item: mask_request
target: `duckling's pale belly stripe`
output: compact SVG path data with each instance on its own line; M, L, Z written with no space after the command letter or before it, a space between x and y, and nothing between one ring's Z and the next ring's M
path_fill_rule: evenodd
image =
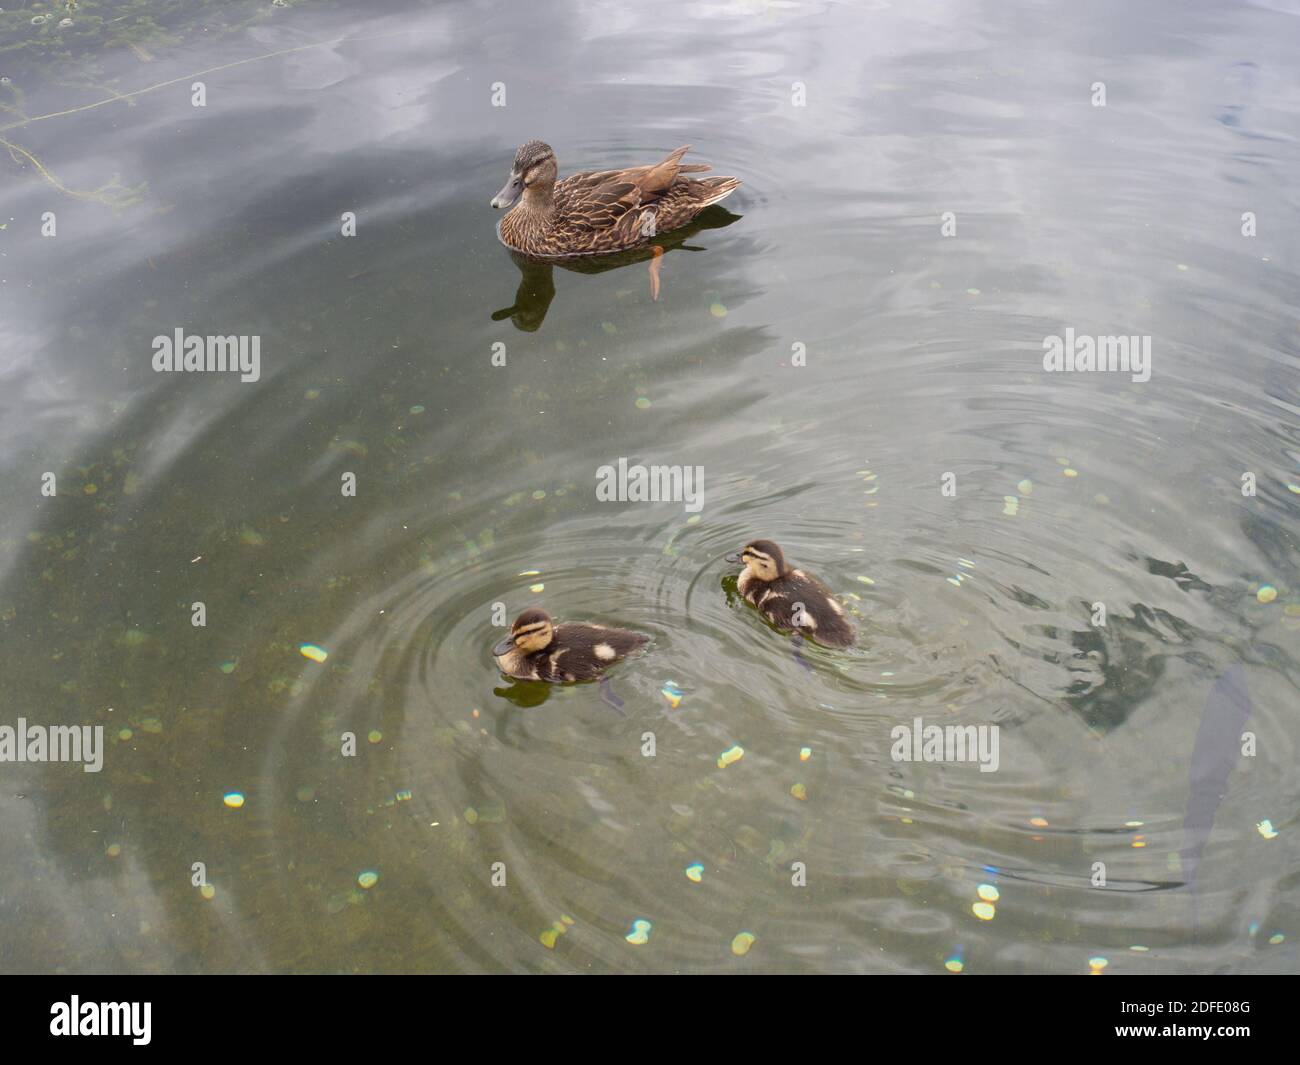
M528 663L527 658L516 651L512 650L506 654L496 657L497 666L503 673L518 679L541 679L538 674L536 663Z

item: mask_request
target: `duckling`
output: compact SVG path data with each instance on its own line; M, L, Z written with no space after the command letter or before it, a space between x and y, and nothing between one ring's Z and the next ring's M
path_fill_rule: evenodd
M605 669L648 642L648 637L635 632L595 624L573 623L556 624L544 610L532 608L522 612L512 623L510 635L493 647L492 654L502 672L517 679L556 682L575 682L601 679Z
M827 647L847 647L854 643L855 634L840 604L823 584L803 571L789 567L779 546L769 540L756 540L747 544L739 554L727 556L726 561L745 565L739 577L738 588L742 596L759 610L774 626L783 631L800 633Z

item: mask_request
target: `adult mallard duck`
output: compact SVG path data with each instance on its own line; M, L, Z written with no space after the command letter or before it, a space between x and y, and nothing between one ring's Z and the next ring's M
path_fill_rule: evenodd
M779 546L769 540L756 540L747 544L739 554L728 556L725 561L744 564L745 568L739 576L738 589L743 597L754 606L779 630L802 634L827 647L848 647L854 643L854 630L844 615L844 609L828 589L815 578L798 569L789 567Z
M647 643L649 638L639 633L594 624L572 623L556 624L544 610L533 608L521 613L512 623L510 635L493 647L492 653L502 673L517 679L570 682L601 679L605 668Z
M735 177L687 178L682 175L712 169L708 164L681 164L681 159L691 146L681 146L658 163L625 169L576 173L557 183L557 162L552 148L541 141L530 141L518 148L508 182L491 202L492 207L508 211L497 227L500 238L507 246L528 255L546 258L616 252L650 243L658 233L666 233L692 220L702 209L725 198L742 183Z

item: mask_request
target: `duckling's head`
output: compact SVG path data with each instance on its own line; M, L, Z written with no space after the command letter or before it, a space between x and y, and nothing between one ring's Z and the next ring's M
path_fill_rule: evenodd
M554 625L550 616L544 610L533 608L522 612L512 623L510 635L493 647L492 652L496 658L508 653L512 648L527 654L542 650L548 646L554 637Z
M523 196L547 198L555 183L558 171L554 152L551 147L543 142L535 140L521 145L517 151L507 183L491 202L491 206L498 209L509 209Z
M738 555L727 556L727 562L742 563L753 577L764 582L772 581L785 574L788 570L782 551L774 542L766 540L756 540L746 545Z

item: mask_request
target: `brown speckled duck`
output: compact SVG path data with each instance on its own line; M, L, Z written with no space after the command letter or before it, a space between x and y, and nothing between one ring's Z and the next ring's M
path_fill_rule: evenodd
M855 636L853 628L844 615L844 609L828 589L813 577L800 570L789 567L779 546L769 540L757 540L747 544L739 554L727 556L726 561L745 565L737 583L742 596L753 605L777 628L786 632L797 632L825 646L838 648L852 646Z
M742 183L735 177L688 178L682 175L712 169L708 164L681 164L681 159L691 146L681 146L658 163L619 170L580 172L557 182L557 162L552 147L536 139L518 147L508 182L490 203L495 208L508 210L497 229L504 244L524 254L543 258L616 252L650 243L658 233L666 233L689 222L706 207L725 198Z
M638 633L594 624L572 623L555 624L544 610L533 608L522 612L512 623L510 635L493 647L492 654L502 672L517 679L556 682L575 682L601 679L605 669L648 642L648 637Z

